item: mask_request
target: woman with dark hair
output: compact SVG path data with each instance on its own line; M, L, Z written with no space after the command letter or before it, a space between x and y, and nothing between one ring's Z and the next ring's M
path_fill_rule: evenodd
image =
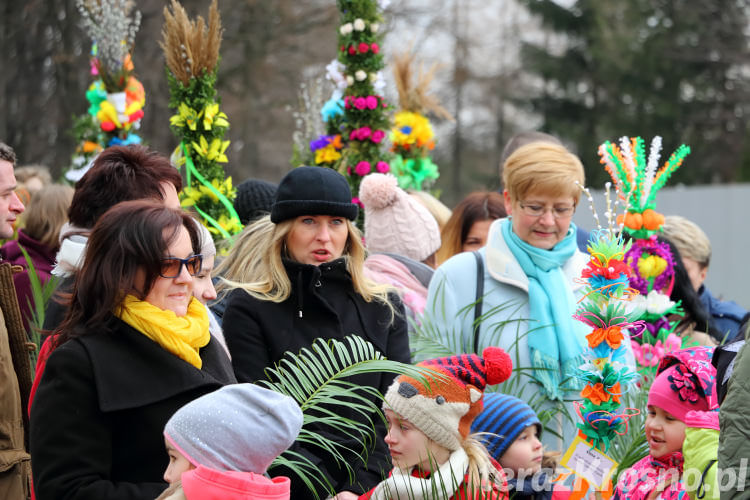
M37 499L129 499L156 498L166 486L161 477L169 458L164 449L162 431L173 412L188 402L235 380L227 355L208 331L207 309L192 296L194 276L201 271L200 243L195 222L186 213L149 200L119 203L102 216L91 232L82 269L77 275L65 320L55 332L57 347L49 357L31 409L30 441Z
M504 218L506 214L503 196L496 192L476 191L468 195L455 207L449 220L441 232L441 238L442 244L437 253L438 266L458 253L477 250L485 245L490 225L496 219Z
M265 216L247 228L248 236L254 243L234 259L236 266L232 275L223 326L236 376L240 382L252 382L266 378L265 370L280 362L287 352L297 353L304 348L310 348L317 338L342 340L345 336L356 335L368 341L390 360L409 362L410 355L406 322L402 305L392 288L374 283L364 273L365 250L360 232L353 223L359 213L346 179L334 170L323 167L297 167L287 174L279 184L270 216ZM348 491L358 495L378 484L391 467L386 446L382 440L386 433L383 421L377 421L375 431L379 435L366 445L367 451L359 456L363 442L319 424L316 429L352 450L344 456L353 469L353 477L329 451L306 443L297 443L293 449L311 461L332 486L331 492L320 488L314 495L294 471L272 469L270 474L291 476L291 498L324 498L331 493ZM351 381L358 385L376 388L384 394L395 377L385 373L371 373L352 377ZM342 405L331 410L362 425L367 419L355 409Z

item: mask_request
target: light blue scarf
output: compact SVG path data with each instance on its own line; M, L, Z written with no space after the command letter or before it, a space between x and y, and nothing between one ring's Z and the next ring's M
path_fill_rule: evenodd
M548 398L562 400L562 389L580 389L580 385L575 377L576 370L584 361L583 354L584 350L579 340L579 332L583 331L583 325L572 318L576 307L575 299L561 267L573 256L577 248L575 224L571 223L568 233L554 248L547 250L535 247L523 241L513 232L511 218L502 221L501 226L503 238L529 280L529 299L530 317L535 323L531 328L527 338L534 375L541 385Z

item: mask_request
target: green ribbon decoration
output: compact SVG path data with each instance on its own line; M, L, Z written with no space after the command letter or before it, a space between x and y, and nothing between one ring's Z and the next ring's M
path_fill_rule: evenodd
M218 198L227 210L230 216L231 220L236 222L242 225L236 212L231 202L226 197L201 175L195 166L184 142L182 140L181 145L186 161L186 169L187 185L191 186L191 173ZM193 205L199 214L203 217L222 234L225 239L233 237L213 218L200 209L197 205Z
M414 189L420 191L422 190L422 184L429 179L436 179L439 177L438 166L432 162L431 157L422 157L405 159L400 155L396 155L391 163L392 168L398 179L399 186L403 189Z

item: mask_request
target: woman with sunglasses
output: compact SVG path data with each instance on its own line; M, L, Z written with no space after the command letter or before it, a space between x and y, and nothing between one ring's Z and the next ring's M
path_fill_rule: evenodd
M77 276L66 318L57 330L57 346L48 359L31 411L30 437L35 492L38 499L127 499L156 498L166 486L161 477L169 458L165 451L162 433L165 423L177 409L195 398L236 381L225 351L209 333L206 308L192 296L194 278L201 270L200 242L195 222L186 213L149 201L134 201L117 204L101 217L91 233L82 270Z
M228 295L223 327L236 375L240 382L252 382L267 378L265 371L279 362L287 352L297 353L304 348L310 348L316 338L340 340L349 335L357 335L368 341L389 359L408 363L410 357L406 322L402 305L388 287L376 284L363 276L365 252L361 235L352 222L359 214L346 179L336 171L325 167L298 167L289 172L280 182L270 214L245 229L253 234L254 245L238 256L232 285L235 289ZM355 472L353 478L331 454L322 449L298 442L293 449L308 458L331 484L332 492L318 485L317 497L324 498L334 492L348 491L361 494L378 484L390 468L387 448L382 439L386 433L383 422L375 418L377 435L368 444L368 451L359 456L364 444L359 440L323 426L316 429L350 449L344 456ZM384 373L371 373L352 377L351 381L357 385L374 387L384 394L394 377ZM291 498L316 498L294 471L271 469L270 474L291 477ZM332 410L363 425L369 425L365 417L352 408L342 405Z
M553 431L544 433L546 445L561 449L556 434L568 437L575 434L574 422L575 412L571 403L552 407L551 402L578 398L576 370L583 361L586 329L584 324L572 319L583 287L577 281L588 259L576 246L576 227L571 221L579 200L585 173L580 160L560 145L547 142L533 142L518 148L508 157L502 169L504 206L509 217L494 221L490 226L486 245L475 254L461 253L449 259L438 268L430 284L427 301L426 320L434 324L442 342L458 352L480 352L489 345L500 346L513 356L517 387L523 387L521 398L527 402L545 400L550 404L534 409L554 411L561 418L548 424ZM478 296L482 297L480 311L475 308Z

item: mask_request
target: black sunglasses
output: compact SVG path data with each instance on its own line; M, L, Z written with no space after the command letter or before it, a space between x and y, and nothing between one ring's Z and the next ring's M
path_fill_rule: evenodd
M191 276L194 276L200 273L202 269L202 254L198 254L187 258L188 259L181 259L172 257L160 259L160 269L159 273L161 277L169 279L179 277L183 264Z

